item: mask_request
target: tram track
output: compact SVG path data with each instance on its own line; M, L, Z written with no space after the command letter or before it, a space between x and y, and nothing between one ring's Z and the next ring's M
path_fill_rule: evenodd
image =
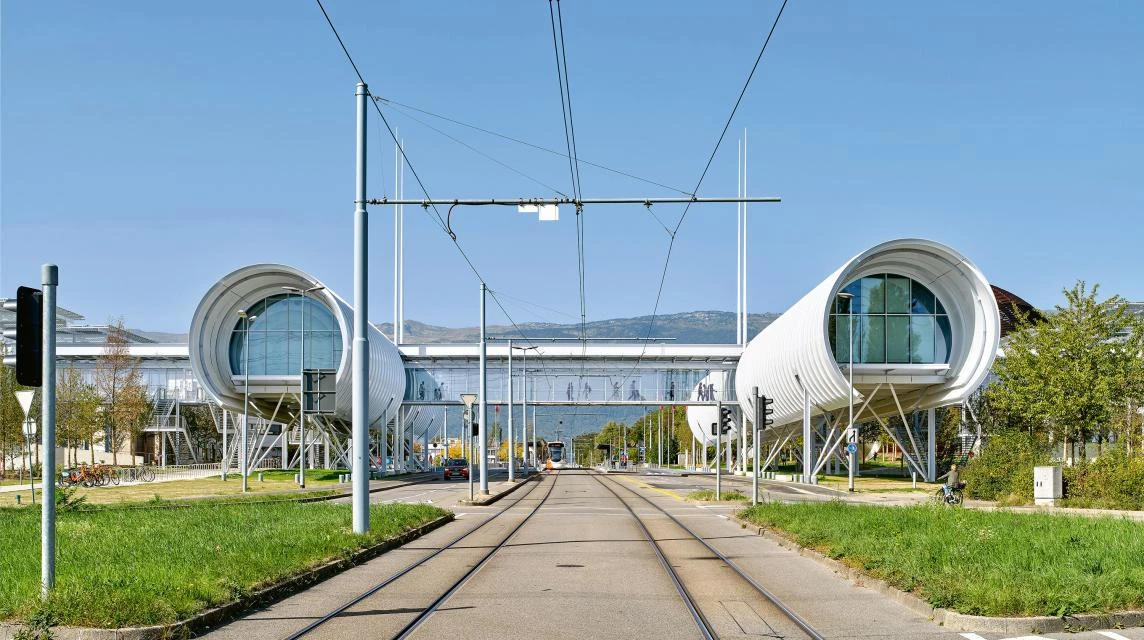
M689 539L702 545L706 551L733 571L752 591L760 596L807 637L813 640L825 640L823 636L806 621L737 564L692 529L670 513L640 493L611 479L606 479L597 473L590 474L623 505L633 518L675 586L704 639L716 639L719 635L695 594L688 587L677 569L669 560L661 545L629 503L614 490L613 486L619 487L653 508L686 534Z
M472 538L485 527L499 519L522 502L532 499L543 483L543 479L534 488L477 526L460 535L421 558L407 565L348 601L336 607L304 627L286 636L283 640L296 640L313 634L352 609L419 568L423 567L445 552L458 549L460 544ZM459 590L509 542L526 522L531 519L552 493L557 481L558 474L553 474L544 494L537 503L513 528L496 543L489 546L488 552L439 596L423 609L393 637L405 638L413 633Z

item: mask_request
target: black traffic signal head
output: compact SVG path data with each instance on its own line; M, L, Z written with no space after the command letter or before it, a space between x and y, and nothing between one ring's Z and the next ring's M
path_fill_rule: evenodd
M711 435L717 437L719 434L719 423L714 421L711 425Z
M42 292L38 289L20 286L18 290L15 302L9 301L4 303L4 308L16 312L15 329L8 329L3 332L4 337L15 340L15 354L4 356L4 365L15 366L17 383L25 386L38 387L42 385L43 335L42 325L43 321Z
M725 434L729 432L734 428L735 424L732 411L729 407L721 407L720 414L720 433Z
M773 419L766 416L773 415L774 411L771 407L775 399L764 396L760 397L761 416L763 419L759 422L762 426L767 427L773 425Z
M471 437L479 437L479 423L474 419L471 423Z

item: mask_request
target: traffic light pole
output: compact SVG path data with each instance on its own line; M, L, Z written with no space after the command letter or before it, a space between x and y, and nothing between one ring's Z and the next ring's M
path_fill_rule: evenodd
M715 459L716 478L715 487L715 501L721 501L721 461L720 450L722 435L722 426L721 422L722 416L722 402L720 401L717 406L717 415L720 419L712 426L715 433L716 446Z
M754 415L752 439L753 452L752 469L752 504L756 506L759 502L760 448L761 432L760 425L765 418L762 412L758 387L752 387L752 394L754 405Z
M55 489L56 464L55 460L56 424L56 306L58 279L58 266L53 264L45 264L42 268L43 306L43 382L41 391L42 409L41 443L42 455L42 490L43 502L41 510L41 598L46 601L55 582L56 512Z

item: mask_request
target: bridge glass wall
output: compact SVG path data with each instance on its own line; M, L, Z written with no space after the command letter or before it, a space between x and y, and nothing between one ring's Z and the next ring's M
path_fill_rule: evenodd
M251 375L300 375L303 322L305 331L305 368L336 369L340 363L342 348L341 334L334 316L325 305L311 298L304 298L297 294L282 294L269 297L252 306L246 312L254 318L247 327L247 321L237 317L229 348L229 356L232 373L244 376L248 361Z
M836 361L841 364L849 363L850 329L852 323L854 334L854 363L859 364L925 364L948 363L951 350L951 330L949 318L944 305L927 287L909 278L893 274L880 274L859 278L841 290L854 296L849 300L840 296L835 299L829 320L829 337Z
M606 404L631 402L650 403L670 403L687 401L698 384L712 372L713 368L682 368L675 366L633 368L629 365L579 367L576 363L538 366L530 359L526 374L519 360L513 359L513 402L525 399L525 379L528 385L527 400L533 402ZM407 380L405 402L458 402L460 393L479 393L479 372L476 363L445 363L426 365L419 363L408 363L406 369ZM502 360L490 361L488 368L488 397L490 402L505 403L508 399L507 364ZM727 385L717 383L709 400L735 401L733 365L727 365Z

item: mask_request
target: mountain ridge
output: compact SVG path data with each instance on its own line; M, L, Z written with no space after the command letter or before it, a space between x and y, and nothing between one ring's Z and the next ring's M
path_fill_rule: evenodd
M733 312L706 310L657 315L651 338L671 338L674 342L686 344L734 344L736 340L735 316ZM528 322L515 325L487 325L486 333L489 337L522 339L577 339L580 335L580 323L560 323ZM404 343L471 343L479 340L479 327L443 327L413 320L404 320ZM587 322L585 334L588 339L642 339L647 337L652 316L646 315L629 318L617 318ZM777 312L748 315L748 336L754 336L778 317ZM392 338L394 325L390 322L375 325L385 335Z

